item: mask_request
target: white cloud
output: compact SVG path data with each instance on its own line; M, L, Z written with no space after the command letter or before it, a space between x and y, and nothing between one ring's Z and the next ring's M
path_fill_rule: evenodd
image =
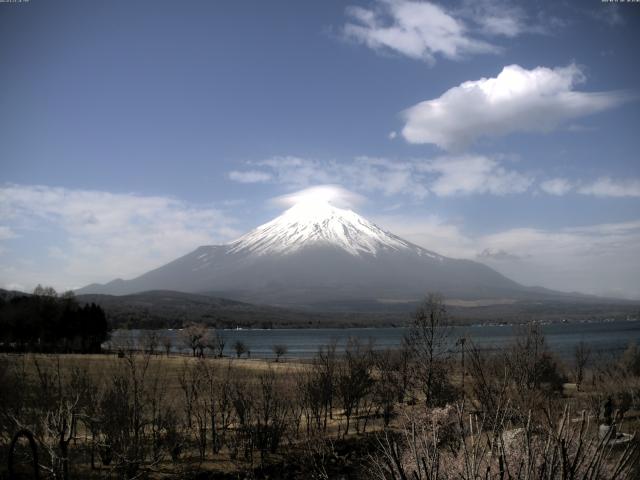
M367 157L357 157L353 162L340 164L338 171L339 176L346 175L351 181L355 187L369 193L380 192L385 196L404 195L421 199L428 195L428 189L424 178L417 170L414 162L396 161L383 158Z
M634 179L617 180L609 177L601 177L591 182L579 181L572 182L564 178L557 178L546 180L540 184L541 190L551 195L562 196L574 190L579 194L600 197L612 197L616 198L631 197L640 197L640 180Z
M606 6L610 8L605 8L603 12L601 12L600 18L602 18L609 26L614 27L620 26L626 24L625 19L620 12L618 5L613 4Z
M290 187L299 189L315 185L330 184L343 184L349 188L367 193L381 193L386 196L396 195L400 194L423 198L428 194L427 188L423 185L421 177L411 162L392 161L384 158L358 157L349 161L340 162L336 161L323 161L290 156L281 156L250 164L254 167L261 167L265 175L270 177L272 182Z
M541 190L548 194L558 196L562 196L568 193L572 190L573 186L571 182L564 178L554 178L545 181L540 184Z
M578 92L573 88L586 80L579 66L572 64L566 67L551 68L539 67L529 70L517 65L505 66L496 78L482 78L476 81L468 81L450 89L438 98L421 102L404 111L403 115L406 122L401 133L409 143L430 143L447 150L458 150L466 147L479 138L503 136L515 132L546 132L554 129L563 122L614 107L628 97L620 92Z
M326 169L326 165L321 162L309 159L292 156L277 156L266 160L254 163L255 165L270 170L269 174L272 176L274 183L284 184L293 187L300 188L315 184L324 184L337 183Z
M358 7L349 7L346 12L352 20L344 26L344 34L348 38L364 44L375 50L390 51L415 59L423 60L433 63L437 55L449 59L457 59L468 54L496 53L500 51L498 47L471 35L466 25L442 7L429 2L398 0L380 0L370 9Z
M624 16L621 14L619 6L613 3L607 3L603 2L598 8L584 11L588 16L609 26L610 27L618 27L624 25L626 22Z
M594 127L585 125L577 124L571 124L566 127L566 131L577 133L591 132L596 130Z
M253 170L247 171L233 171L229 172L229 178L234 181L242 183L263 183L267 182L271 180L271 176L265 172Z
M135 276L184 254L200 245L216 243L233 238L239 233L233 227L233 222L218 209L207 206L194 205L169 197L111 193L99 191L75 190L42 186L9 185L0 187L0 220L29 241L21 251L13 253L16 258L0 266L0 282L33 285L40 282L47 282L61 288L78 287L93 281L105 281L120 276L125 278ZM39 258L37 262L18 265L20 255L32 259Z
M363 194L381 194L385 197L406 197L421 201L429 195L442 197L465 196L483 194L500 196L530 192L535 183L539 190L549 195L562 196L572 192L600 197L640 197L640 179L615 180L605 176L592 181L559 177L543 180L538 183L535 175L526 171L520 171L510 166L506 160L482 155L443 155L434 159L421 159L397 160L363 156L339 162L334 160L324 161L290 156L274 157L264 161L249 163L253 168L246 172L237 171L238 178L247 178L266 179L271 183L285 186L290 189L301 189L319 185L338 185Z
M24 285L17 283L6 283L1 285L1 288L12 291L16 291L23 292L27 290L27 289Z
M484 156L468 155L457 157L442 157L434 160L418 159L403 161L396 161L384 158L360 157L347 161L323 161L293 157L277 157L252 164L263 168L265 176L272 178L273 182L293 188L302 188L320 184L340 184L352 190L370 194L380 193L385 196L405 196L423 200L430 193L440 196L483 194L503 195L513 193L522 193L528 190L533 181L531 176L507 168L498 161Z
M481 260L486 260L509 261L518 260L522 258L517 255L508 252L502 249L486 248L476 256Z
M301 202L310 201L328 202L337 207L352 209L365 202L365 198L338 185L318 185L277 197L271 200L273 204L283 207L290 207Z
M0 225L0 241L5 240L16 238L18 235L10 228L9 227Z
M474 23L481 32L487 35L494 36L503 36L509 38L513 38L525 33L541 33L545 30L528 18L524 9L517 7L513 2L498 0L467 0L459 11L460 16Z
M389 216L376 218L376 223L398 235L426 248L454 258L465 258L482 261L514 280L526 285L537 285L564 291L570 290L587 293L640 299L640 220L627 222L555 229L529 228L514 228L483 235L472 235L465 232L462 226L434 216L424 218L414 217Z
M437 215L430 215L422 217L405 216L401 214L380 215L373 218L376 224L397 235L414 243L437 253L456 258L474 258L476 254L474 239L464 233L461 225L456 225Z
M578 192L585 195L591 195L599 197L640 197L640 180L633 179L625 180L615 180L608 177L601 177L593 182L585 185L579 188Z
M515 280L531 284L536 283L561 290L569 289L600 295L622 295L630 297L640 298L638 286L640 267L640 221L613 224L606 224L550 230L530 228L513 229L486 236L481 239L483 244L507 251L519 256L528 255L527 259L516 262L503 262L503 267L490 263Z
M530 176L506 169L495 160L482 156L475 155L440 159L424 164L421 169L427 172L434 172L440 175L430 184L430 190L438 196L446 196L480 194L487 194L502 195L514 193L522 193L528 190L533 181Z
M483 17L481 20L485 31L491 34L498 35L503 35L511 38L517 36L522 33L523 26L516 18L503 15L492 15Z

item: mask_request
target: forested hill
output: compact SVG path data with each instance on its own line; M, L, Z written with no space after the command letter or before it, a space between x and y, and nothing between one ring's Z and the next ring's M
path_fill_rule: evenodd
M339 303L315 304L304 310L298 310L246 303L212 295L192 294L173 291L149 291L136 294L119 296L95 294L76 295L74 300L80 305L95 303L103 309L110 328L180 328L190 323L200 323L219 328L332 328L394 326L405 326L415 311L416 303L392 304L376 304L371 302L343 305ZM459 324L514 324L532 321L559 322L564 321L599 321L611 318L615 319L640 318L640 304L636 302L608 302L604 301L576 302L561 299L554 302L523 302L487 304L482 303L462 305L453 302L447 305L452 321ZM31 296L31 294L0 289L0 303L15 297Z
M385 326L403 325L408 317L405 311L399 312L333 312L297 310L245 303L215 296L194 294L172 291L149 291L130 295L117 296L113 295L90 294L76 295L75 300L80 304L97 304L104 310L110 328L138 328L142 329L165 328L181 328L188 323L201 323L219 328L299 328ZM16 297L32 296L31 294L0 289L0 302Z
M108 337L109 327L104 310L95 303L80 304L73 294L69 292L59 295L51 288L37 287L33 294L24 294L4 291L0 292L0 350L4 351L61 352L96 353L101 351L101 345Z
M194 294L172 291L149 291L136 294L119 296L94 294L77 295L78 301L98 304L105 309L110 324L115 328L181 328L188 323L201 323L221 328L242 328L331 327L349 327L369 325L392 325L407 316L393 313L327 313L315 311L294 310L263 305L256 305L213 296Z

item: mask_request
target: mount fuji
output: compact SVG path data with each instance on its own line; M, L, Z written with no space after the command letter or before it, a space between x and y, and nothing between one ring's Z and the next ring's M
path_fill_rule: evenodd
M327 202L300 202L273 220L260 226L229 244L200 247L188 254L131 280L118 279L103 285L93 284L78 290L79 295L91 293L121 295L153 290L170 290L192 293L206 293L254 303L284 306L312 307L317 305L368 303L390 304L415 301L430 291L438 291L451 299L472 300L529 298L540 290L522 286L483 264L468 260L452 259L420 247L386 231L352 211L336 207Z

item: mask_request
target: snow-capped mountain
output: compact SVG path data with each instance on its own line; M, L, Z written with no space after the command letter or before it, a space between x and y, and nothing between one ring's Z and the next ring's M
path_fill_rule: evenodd
M333 246L354 255L375 255L379 252L388 251L413 251L419 254L437 255L409 243L394 235L387 232L350 210L346 210L335 207L326 202L310 202L296 204L280 216L248 233L230 245L229 253L239 253L244 252L255 255L288 254L307 247L322 246Z
M417 300L428 291L439 291L450 297L468 299L518 297L528 290L484 265L473 261L451 259L417 246L386 231L352 211L338 208L325 202L304 202L295 205L278 217L226 245L203 246L176 260L131 280L116 280L104 285L93 284L82 289L78 293L127 294L150 290L172 290L195 293L210 293L251 302L281 305L309 305L332 302L395 302Z

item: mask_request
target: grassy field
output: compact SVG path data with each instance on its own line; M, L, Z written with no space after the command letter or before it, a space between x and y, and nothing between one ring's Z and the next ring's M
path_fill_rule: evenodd
M174 354L136 355L139 362L144 358L148 359L147 380L152 383L157 379L161 382L166 395L169 399L176 400L182 395L180 381L180 377L187 368L200 364L208 365L220 373L230 369L234 380L242 379L254 383L258 377L266 372L272 372L284 381L294 382L296 376L309 371L311 367L311 360L289 359L271 360L228 357L220 358L206 357L201 359L188 355ZM58 367L63 375L68 375L74 370L84 370L99 384L110 380L116 372L121 372L124 360L116 354L11 354L0 357L18 366L28 380L36 382L38 373L37 364L40 371L53 373ZM588 406L590 399L595 394L594 387L588 384L579 390L574 382L566 382L562 384L561 399L578 408ZM630 431L640 431L640 411L632 409L626 412L622 427ZM462 373L458 365L452 364L448 374L450 380L453 385L459 386L463 384ZM330 429L337 432L343 417L340 408L334 408L330 422ZM469 380L469 373L465 373L465 396L471 400L475 396ZM410 405L396 405L396 413L401 414L411 409ZM424 400L417 391L412 404L419 404ZM374 419L369 428L374 431L382 426ZM587 377L594 375L594 371L588 371ZM593 416L593 412L588 413Z
M380 438L402 438L408 428L419 428L426 437L435 425L444 439L454 431L464 442L473 437L467 429L470 417L483 422L501 414L500 429L517 432L533 421L538 432L555 430L564 409L570 417L568 423L577 429L583 410L587 422L582 433L596 439L601 405L611 395L617 408L625 408L617 429L627 434L640 429L637 394L640 378L624 374L617 364L606 366L593 365L585 371L580 390L572 379L570 371L543 356L535 361L559 369L552 378L566 378L556 388L546 382L526 388L515 380L519 372L538 366L517 354L482 358L478 366L468 361L464 376L459 361L450 361L444 370L451 397L426 408L427 399L419 383L425 364L415 360L404 366L413 379L399 399L395 394L403 369L401 364L386 364L370 352L356 349L345 357L336 357L330 369L332 396L323 413L320 402L327 402L317 387L323 383L323 364L317 357L314 361L249 359L245 358L197 358L182 355L112 354L8 354L0 355L0 461L5 466L8 442L18 427L29 428L37 437L42 464L60 472L60 438L69 438L69 478L242 478L250 472L256 478L288 478L329 478L351 472L347 478L366 478L372 456L380 454ZM500 401L496 411L481 387L483 381ZM507 388L499 393L503 368L512 368ZM128 474L125 469L130 463L131 445L135 445L136 473ZM390 408L389 425L385 427L384 408ZM270 443L275 431L278 437L276 447ZM0 479L4 480L7 471L0 467ZM490 423L479 428L491 432ZM522 368L513 367L520 360ZM343 435L349 424L349 435Z

